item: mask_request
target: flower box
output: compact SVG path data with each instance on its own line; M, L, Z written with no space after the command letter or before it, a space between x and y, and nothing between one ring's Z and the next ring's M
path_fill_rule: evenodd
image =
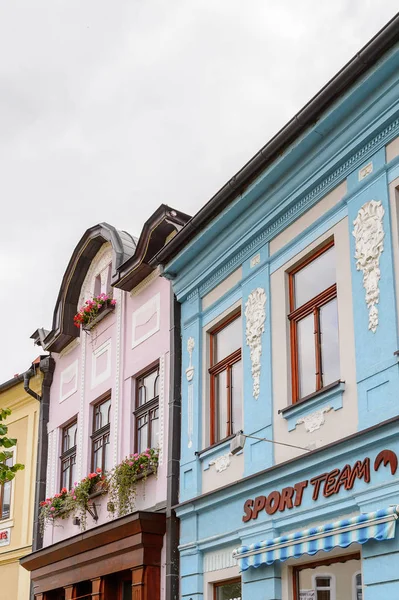
M81 327L86 330L89 330L93 327L110 312L113 310L116 304L116 300L103 293L86 301L85 303L74 316L74 325L79 328Z
M81 326L84 331L89 331L92 329L103 319L110 313L114 311L115 307L114 305L102 305L104 306L99 309L97 316L93 318L91 322Z

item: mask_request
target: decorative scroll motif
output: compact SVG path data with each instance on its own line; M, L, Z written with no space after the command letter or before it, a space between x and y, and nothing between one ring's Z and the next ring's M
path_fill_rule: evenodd
M225 471L230 465L230 453L227 453L227 454L220 456L214 460L209 462L209 465L214 465L217 472L219 473Z
M260 360L262 351L261 336L264 331L264 327L266 316L265 310L266 298L265 290L261 288L257 288L251 292L245 305L246 329L246 343L250 348L250 354L252 366L253 388L253 395L255 399L258 399L260 391L260 376L261 364Z
M194 373L194 368L192 365L192 355L195 345L194 338L190 337L187 342L187 350L189 354L189 365L187 369L186 370L186 375L188 382L192 381Z
M333 409L330 405L324 408L311 414L305 416L301 418L296 421L296 425L304 424L307 432L310 433L319 429L325 422L325 413L326 413Z
M375 333L378 325L378 310L376 305L378 304L380 292L379 287L380 274L379 263L381 254L384 248L383 243L384 236L383 223L384 210L381 201L370 200L361 207L355 220L353 234L356 241L355 257L357 270L363 271L363 285L366 291L365 298L369 313L369 322L368 329Z

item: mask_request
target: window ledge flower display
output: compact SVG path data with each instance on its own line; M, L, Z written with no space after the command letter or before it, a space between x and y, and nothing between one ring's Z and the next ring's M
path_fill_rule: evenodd
M53 523L58 518L64 519L69 517L70 515L79 516L82 531L86 528L86 514L88 510L90 497L93 493L98 492L104 495L107 491L107 479L99 467L96 472L90 473L78 483L76 482L74 487L69 492L66 488L62 488L61 492L56 494L52 498L48 498L41 503L40 521L42 533L49 523Z
M86 302L79 310L74 317L74 325L79 328L81 325L83 329L89 329L100 320L100 315L103 316L112 310L113 310L116 304L116 300L104 293L85 301Z
M157 473L159 454L159 450L154 448L147 448L144 452L132 454L126 458L109 473L108 482L109 501L107 507L109 512L118 517L131 513L134 509L138 481L147 479L148 475Z

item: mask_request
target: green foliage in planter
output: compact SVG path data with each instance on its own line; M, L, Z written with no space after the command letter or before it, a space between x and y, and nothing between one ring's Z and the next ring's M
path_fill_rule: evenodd
M17 463L10 466L7 462L8 460L13 458L13 452L7 449L15 447L18 441L14 438L8 438L6 434L8 433L8 427L2 422L11 414L11 410L7 408L8 409L0 409L0 485L15 478L16 471L24 469L24 465Z
M126 458L109 473L108 480L109 501L106 509L113 514L119 517L127 514L133 512L135 505L135 500L137 488L137 483L140 479L145 481L149 473L157 473L159 449L148 449L141 454L135 453Z

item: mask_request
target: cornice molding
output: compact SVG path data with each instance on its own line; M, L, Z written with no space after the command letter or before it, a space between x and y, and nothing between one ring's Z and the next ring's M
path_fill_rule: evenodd
M239 250L199 286L199 291L201 298L220 283L228 274L239 266L263 245L270 240L320 200L348 176L353 171L357 168L378 150L399 134L399 118L396 119L370 140L361 148L354 153L345 161L311 190L279 216L249 243ZM184 298L190 299L195 293L188 286L183 290L175 292L180 300ZM198 288L198 280L193 284Z

